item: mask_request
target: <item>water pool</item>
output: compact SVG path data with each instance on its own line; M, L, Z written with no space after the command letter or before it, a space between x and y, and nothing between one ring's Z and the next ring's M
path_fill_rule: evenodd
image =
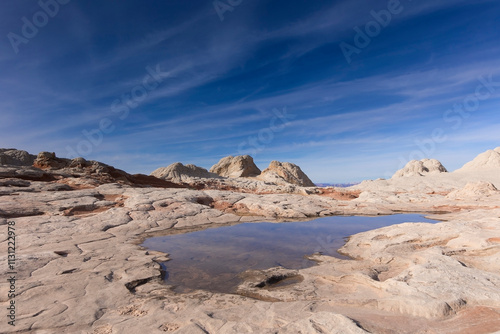
M419 222L436 223L417 214L397 214L399 215L369 217L363 216L333 216L307 221L279 223L244 223L236 225L208 229L189 233L150 238L141 245L149 249L169 253L171 260L162 264L165 270L165 282L173 287L175 292L186 292L197 289L219 292L233 292L240 283L239 274L249 269L266 269L278 266L290 269L299 269L311 266L315 263L304 256L318 253L343 258L347 258L336 251L345 244L347 237L356 233L405 222Z

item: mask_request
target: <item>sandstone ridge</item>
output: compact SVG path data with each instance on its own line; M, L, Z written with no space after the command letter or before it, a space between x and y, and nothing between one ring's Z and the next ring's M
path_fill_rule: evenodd
M22 150L12 149L0 149L0 165L24 166L31 166L36 158L36 156L32 155L27 152Z
M498 147L493 150L489 150L480 154L475 158L471 161L467 163L461 168L454 172L463 172L483 170L496 170L500 171L500 147Z
M56 181L60 183L66 184L74 188L88 188L97 186L103 184L116 183L141 187L182 188L186 186L170 182L151 176L140 174L131 174L98 161L87 160L81 157L73 159L59 158L52 152L41 152L36 156L20 150L10 149L8 150L0 149L0 157L1 161L0 178L12 178L35 181Z

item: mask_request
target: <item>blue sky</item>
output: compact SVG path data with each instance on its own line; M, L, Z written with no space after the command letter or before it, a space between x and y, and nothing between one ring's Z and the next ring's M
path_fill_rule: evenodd
M343 1L305 0L284 1L238 0L206 1L158 1L10 0L0 4L0 115L1 147L14 147L32 152L51 151L62 157L77 155L107 163L128 171L146 173L177 161L209 167L226 155L251 154L263 170L272 159L297 163L316 182L343 182L389 176L409 159L438 158L451 171L483 151L500 146L500 1L350 0Z

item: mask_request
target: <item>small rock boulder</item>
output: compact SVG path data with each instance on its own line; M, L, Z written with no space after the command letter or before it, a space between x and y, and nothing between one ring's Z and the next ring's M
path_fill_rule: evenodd
M219 177L219 175L212 173L201 167L196 166L192 164L183 165L182 163L176 162L166 167L162 167L155 170L150 175L158 178L175 182L181 182L188 181L193 178L210 178Z
M406 177L413 176L424 176L428 174L435 174L444 173L448 172L446 168L436 159L424 159L419 161L415 160L408 162L404 168L399 170L394 174L392 178Z
M220 176L233 178L242 177L252 177L260 175L261 171L255 164L252 157L248 155L244 155L240 156L235 156L237 157L229 156L221 159L218 163L211 167L210 172L216 174Z
M286 162L272 161L267 169L263 171L259 178L261 180L278 184L294 184L299 186L308 187L315 187L315 185L306 174L302 171L300 167L292 163Z

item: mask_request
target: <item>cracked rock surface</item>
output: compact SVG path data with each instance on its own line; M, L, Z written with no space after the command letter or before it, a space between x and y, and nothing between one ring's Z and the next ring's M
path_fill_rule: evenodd
M116 179L109 172L90 172L89 167L40 167L0 165L0 263L7 264L7 223L14 221L16 234L16 327L9 326L4 318L0 324L0 333L35 333L284 333L493 333L500 330L500 205L500 178L492 174L476 174L465 181L453 173L366 182L347 190L303 188L294 186L291 193L274 193L271 185L269 193L215 189L192 189L154 184L134 183L125 177ZM435 212L428 217L442 221L436 224L410 223L396 225L353 235L340 251L353 259L344 260L317 254L312 257L319 265L299 270L276 268L249 273L236 294L214 293L200 290L182 294L175 293L163 283L160 263L168 260L168 254L145 250L138 245L147 237L185 232L246 222L278 222L339 214L356 215L392 214L398 212ZM4 273L0 287L0 305L4 310L8 304L8 287ZM296 277L293 284L274 287L275 282ZM54 159L50 154L38 158L40 164ZM471 188L467 183L481 181L489 184ZM21 153L18 159L31 161L32 157ZM447 196L451 192L461 190L460 196ZM14 159L18 155L11 153L8 159Z

